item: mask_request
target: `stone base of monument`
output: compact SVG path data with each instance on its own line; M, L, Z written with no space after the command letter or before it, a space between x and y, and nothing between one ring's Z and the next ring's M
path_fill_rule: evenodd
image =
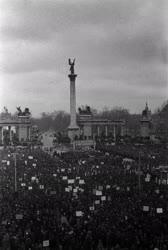
M73 142L77 136L78 138L80 134L80 130L78 126L74 126L76 127L68 127L68 137L70 138L71 142Z

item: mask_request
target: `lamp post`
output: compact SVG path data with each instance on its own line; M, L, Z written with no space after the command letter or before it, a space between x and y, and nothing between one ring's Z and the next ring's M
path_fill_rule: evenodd
M12 154L14 158L14 189L16 193L17 191L17 157L16 159L17 153L14 153Z
M138 187L140 193L141 187L141 156L139 151L138 164Z

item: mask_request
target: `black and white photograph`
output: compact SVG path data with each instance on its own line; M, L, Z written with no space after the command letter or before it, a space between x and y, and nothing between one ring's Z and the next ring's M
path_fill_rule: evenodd
M0 250L168 250L168 0L0 0Z

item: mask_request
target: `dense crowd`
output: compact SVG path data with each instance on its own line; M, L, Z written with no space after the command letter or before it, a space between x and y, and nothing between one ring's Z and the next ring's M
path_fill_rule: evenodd
M168 188L167 173L165 169L162 174L159 168L159 162L156 155L148 160L132 159L114 152L106 151L71 152L52 156L38 149L34 150L22 149L18 151L10 149L1 150L0 161L0 249L23 250L49 249L68 250L153 250L168 250Z

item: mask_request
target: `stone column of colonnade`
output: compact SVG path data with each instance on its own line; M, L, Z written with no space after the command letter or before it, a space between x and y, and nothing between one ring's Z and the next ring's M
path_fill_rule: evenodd
M114 141L116 141L116 125L114 123L113 128L113 133Z
M3 126L0 126L0 140L3 145Z

